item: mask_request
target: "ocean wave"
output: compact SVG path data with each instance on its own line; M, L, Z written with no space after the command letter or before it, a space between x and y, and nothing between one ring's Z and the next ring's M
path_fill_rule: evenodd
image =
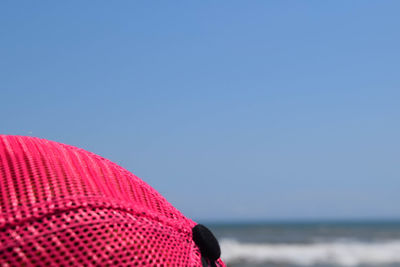
M229 264L245 262L252 263L283 263L307 266L311 266L317 264L328 264L346 266L369 265L379 265L400 263L400 240L380 242L371 242L371 243L355 241L345 241L325 242L305 244L296 244L242 243L232 239L223 239L220 241L222 253L222 258Z

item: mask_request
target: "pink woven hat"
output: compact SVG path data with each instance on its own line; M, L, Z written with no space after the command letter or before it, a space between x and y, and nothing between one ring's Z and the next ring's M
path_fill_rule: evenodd
M0 266L225 266L220 258L220 250L217 240L207 228L185 217L150 186L134 175L121 167L99 156L78 148L42 139L29 137L0 135Z

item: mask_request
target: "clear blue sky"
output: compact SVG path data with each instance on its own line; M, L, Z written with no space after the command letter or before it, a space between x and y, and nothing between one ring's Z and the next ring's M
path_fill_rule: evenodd
M0 132L6 134L31 135L79 146L115 161L148 182L188 216L202 220L234 220L400 218L400 105L400 2L396 1L1 1L0 9Z

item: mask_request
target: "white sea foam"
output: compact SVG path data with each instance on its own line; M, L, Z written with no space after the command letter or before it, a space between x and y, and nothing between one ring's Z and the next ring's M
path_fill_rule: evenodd
M222 252L222 258L228 263L248 262L259 263L267 262L276 263L284 263L308 266L316 264L329 264L345 266L370 265L378 265L400 263L400 240L383 242L370 242L372 243L345 241L325 242L306 244L275 244L265 243L261 244L253 243L241 243L232 239L222 239L220 243Z

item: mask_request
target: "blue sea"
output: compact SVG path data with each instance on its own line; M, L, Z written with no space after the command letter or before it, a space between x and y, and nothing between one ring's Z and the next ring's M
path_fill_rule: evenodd
M379 267L400 267L400 222L303 222L301 223L270 223L248 224L220 224L208 225L217 237L220 243L222 252L222 259L231 267L241 266L246 267L303 267L307 266L318 267L360 266Z

